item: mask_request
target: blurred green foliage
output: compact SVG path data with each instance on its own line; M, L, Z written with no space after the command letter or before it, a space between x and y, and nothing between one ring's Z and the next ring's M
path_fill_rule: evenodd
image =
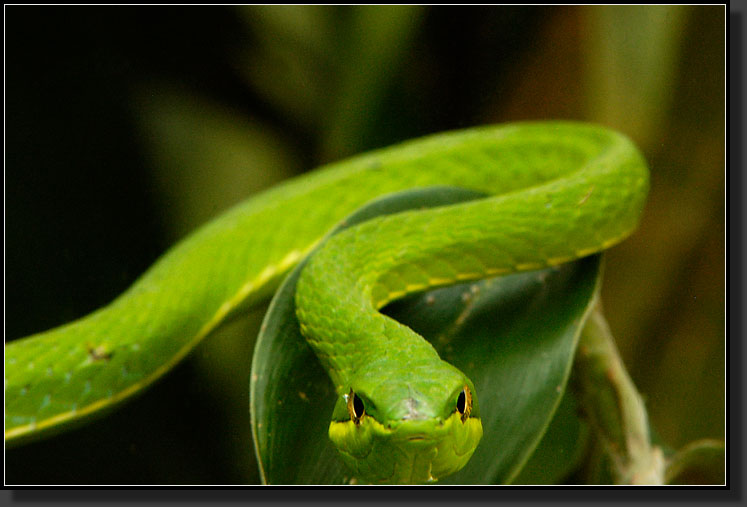
M607 317L633 380L646 399L652 425L662 442L675 450L698 438L724 439L725 427L725 46L725 7L717 6L457 7L285 6L244 7L70 8L16 6L6 8L6 253L6 335L12 339L62 323L101 306L123 290L170 244L230 205L278 181L348 155L428 133L482 124L530 119L568 118L598 122L621 130L642 147L651 167L651 194L639 232L607 255L603 297ZM237 483L258 481L249 428L248 378L253 342L262 314L259 310L248 320L231 323L197 349L192 358L138 400L87 428L6 454L6 483ZM524 480L539 476L528 469Z

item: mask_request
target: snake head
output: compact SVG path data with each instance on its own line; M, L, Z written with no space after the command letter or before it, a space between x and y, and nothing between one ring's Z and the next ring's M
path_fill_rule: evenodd
M461 469L470 459L482 436L482 430L474 387L469 379L448 363L443 363L443 371L433 376L433 364L429 366L429 378L439 381L424 382L418 374L416 366L395 378L384 375L379 371L376 376L359 375L355 383L344 390L338 400L329 429L329 436L340 452L343 460L351 469L358 480L371 483L410 484L434 482Z

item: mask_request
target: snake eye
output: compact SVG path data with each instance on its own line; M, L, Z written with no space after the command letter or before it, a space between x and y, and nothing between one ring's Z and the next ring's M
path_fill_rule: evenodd
M471 411L472 405L472 398L471 393L468 387L464 386L457 399L456 405L456 409L461 415L461 421L464 423L469 416Z
M361 418L365 415L365 408L363 402L360 397L351 390L347 400L347 406L351 419L356 425L360 423Z

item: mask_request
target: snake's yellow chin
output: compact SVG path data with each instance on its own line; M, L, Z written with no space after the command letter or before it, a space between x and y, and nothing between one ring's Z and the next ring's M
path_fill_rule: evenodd
M333 421L329 428L329 436L340 452L343 460L353 472L354 477L360 482L399 484L413 484L434 482L461 469L470 459L482 436L482 426L479 418L470 417L463 422L458 412L445 419L402 420L384 425L369 416L362 418L357 425L352 421Z

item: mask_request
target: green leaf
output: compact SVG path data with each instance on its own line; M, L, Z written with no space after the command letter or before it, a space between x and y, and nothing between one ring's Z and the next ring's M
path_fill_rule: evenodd
M545 432L564 391L581 327L597 292L600 269L600 256L594 256L559 267L445 288L407 298L384 308L385 313L410 326L431 341L443 357L464 371L475 382L484 430L483 439L470 462L459 473L444 479L443 483L484 484L510 482L530 456ZM293 299L295 284L303 264L290 274L276 294L264 321L254 354L251 385L252 429L263 481L274 484L339 484L351 482L351 477L328 438L327 431L335 397L331 383L298 330ZM374 202L346 221L346 225L383 213L474 198L474 194L440 188L403 193Z
M582 460L586 457L590 440L590 430L588 424L578 414L579 409L577 399L572 395L571 390L566 390L558 408L545 434L529 460L524 466L517 477L512 480L513 484L529 485L561 483L581 466Z
M444 479L443 483L470 484L508 483L517 475L536 447L545 432L565 389L579 334L589 308L595 297L600 271L600 257L591 257L560 267L488 280L483 282L434 291L441 303L436 317L449 314L448 307L453 307L451 329L435 335L423 330L424 336L431 338L442 357L464 371L474 381L479 400L484 432L483 438L471 460L460 472ZM472 300L459 305L467 292L474 294ZM422 329L409 318L403 320L417 331ZM421 308L427 307L428 295L421 297Z

